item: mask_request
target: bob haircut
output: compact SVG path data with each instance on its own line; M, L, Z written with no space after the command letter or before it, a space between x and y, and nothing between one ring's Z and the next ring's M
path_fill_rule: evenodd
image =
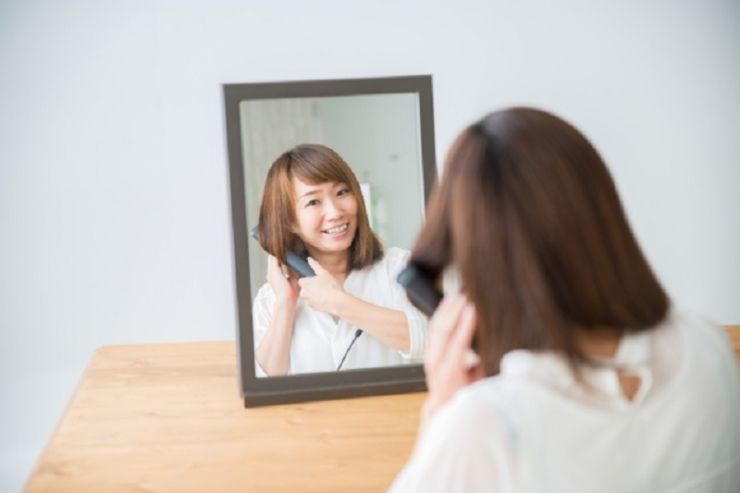
M349 165L334 151L328 147L316 144L302 144L280 155L271 166L267 175L259 216L259 238L264 249L276 257L282 264L286 264L286 251L294 251L305 258L309 254L306 245L294 231L296 223L294 187L293 182L294 177L308 184L335 182L347 184L357 201L357 229L351 245L348 260L348 270L361 269L374 263L383 256L383 250L380 242L370 227L359 183Z
M489 114L463 131L450 149L442 182L431 198L427 221L413 249L411 261L435 275L451 264L459 270L462 289L477 309L478 319L474 341L487 375L499 373L502 355L514 349L551 350L564 354L573 371L579 363L596 364L586 357L578 343L578 334L620 334L648 330L665 318L670 302L642 253L629 226L612 179L599 154L577 129L552 114L530 108L513 108Z

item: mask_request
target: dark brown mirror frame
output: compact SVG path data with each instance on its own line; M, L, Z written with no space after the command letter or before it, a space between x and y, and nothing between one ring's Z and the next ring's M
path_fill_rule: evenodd
M436 177L433 114L432 80L430 75L397 77L234 84L223 84L231 197L235 275L238 316L237 345L240 373L240 390L246 407L285 403L421 391L426 390L422 365L414 365L262 378L256 377L254 366L254 347L252 325L252 303L248 251L248 230L246 222L246 204L241 136L242 132L239 114L239 105L241 101L264 99L414 93L418 94L422 168L424 185L424 200L426 204Z

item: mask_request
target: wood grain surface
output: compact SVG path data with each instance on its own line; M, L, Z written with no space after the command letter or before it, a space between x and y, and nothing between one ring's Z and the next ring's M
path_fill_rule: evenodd
M103 347L96 353L26 487L27 492L137 492L162 491L195 492L254 491L318 492L339 491L385 491L410 454L415 438L423 393L317 402L245 409L239 396L234 342L210 342Z
M205 492L252 491L279 492L385 491L412 451L418 424L418 413L425 395L421 393L316 402L245 409L239 396L234 342L208 342L104 347L96 352L26 486L26 492ZM740 361L740 325L726 327Z

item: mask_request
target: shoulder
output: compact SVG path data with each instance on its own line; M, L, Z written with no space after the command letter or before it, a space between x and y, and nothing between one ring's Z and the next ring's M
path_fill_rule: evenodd
M360 270L355 272L361 273L367 275L379 275L391 277L395 280L395 276L407 265L410 255L410 251L397 247L390 247L385 249L384 256L373 264Z
M472 456L495 456L509 451L508 437L512 434L511 425L506 417L505 406L502 406L498 377L489 377L458 391L448 403L441 408L428 424L425 434L429 435L428 440L430 444L446 443L449 448L457 449L457 454Z
M685 341L684 345L700 352L706 351L715 355L723 354L734 363L734 355L731 341L725 330L717 324L698 314L678 308L671 308L663 323L656 329L664 331L674 330L681 334Z
M410 256L410 251L396 246L387 248L383 259L395 260L396 259L402 259L407 261Z
M430 419L422 433L411 460L394 485L398 491L412 490L417 491L504 491L511 484L515 450L511 432L504 415L500 413L495 399L490 399L487 393L496 392L496 385L492 377L461 390Z
M409 251L399 247L390 247L386 249L384 257L379 261L377 265L381 265L390 272L398 272L407 265L410 258L410 253Z
M501 427L505 412L501 405L505 407L504 380L500 375L482 379L459 390L440 411L443 420L456 421L465 417L472 421L481 421L480 425L485 426L488 422L495 428ZM479 429L479 423L469 423L471 430Z

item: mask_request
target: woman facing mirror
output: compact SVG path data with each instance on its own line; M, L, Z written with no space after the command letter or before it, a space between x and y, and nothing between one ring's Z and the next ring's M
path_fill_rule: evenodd
M371 229L358 180L347 163L333 150L323 145L302 144L280 155L268 171L259 216L259 239L264 249L269 252L267 281L258 291L253 303L253 325L255 348L255 371L258 377L400 365L418 360L424 353L427 319L409 303L395 278L408 261L409 252L396 247L385 250ZM286 265L289 251L307 259L316 276L300 278Z
M740 491L740 392L736 362L726 334L713 324L673 307L633 236L608 169L596 150L576 128L552 114L526 107L494 112L465 129L449 151L442 182L431 199L427 221L414 248L412 262L436 273L452 266L460 275L462 294L446 297L431 318L425 370L429 393L422 412L422 426L414 454L391 488L395 492L559 491L578 492L609 491Z

